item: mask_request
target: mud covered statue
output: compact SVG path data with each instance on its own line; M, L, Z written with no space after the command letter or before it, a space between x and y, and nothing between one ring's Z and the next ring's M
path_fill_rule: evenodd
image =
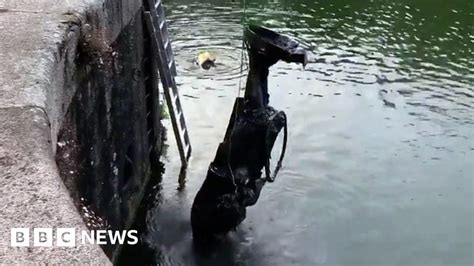
M258 26L250 26L245 29L244 39L249 55L249 70L244 98L237 98L234 107L223 142L219 146L214 160L210 165L206 177L194 200L191 212L191 219L194 241L208 241L223 235L236 228L246 217L246 207L254 205L257 201L263 186L267 182L273 182L284 155L287 135L286 128L286 116L283 111L279 111L270 106L267 82L269 67L281 60L288 62L306 63L306 52L294 40ZM271 174L270 167L270 155L276 139L284 128L284 145L275 171Z

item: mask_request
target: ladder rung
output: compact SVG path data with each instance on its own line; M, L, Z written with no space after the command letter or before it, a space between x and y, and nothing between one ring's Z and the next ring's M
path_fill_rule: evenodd
M155 5L155 9L156 9L160 6L161 2L161 0L156 0Z
M178 102L179 100L178 101L174 101L174 103L171 103L175 116L176 120L177 118L178 120L181 115L182 111L181 107Z
M186 154L187 156L190 148L190 147L189 143L186 143L184 150L185 150Z
M166 51L168 47L170 43L169 37L164 43L164 48Z
M178 87L174 86L170 88L173 90L171 91L175 94L178 94L177 88Z
M180 123L182 128L186 128L184 116L180 116L179 119L180 117Z
M173 98L174 104L175 104L177 108L181 108L181 101L179 99L179 95L176 93L175 93Z
M168 66L170 70L171 70L174 63L173 59L172 61L171 59L168 63Z
M184 139L185 141L185 136L187 133L186 129L184 129L180 131L180 136L181 140L185 142Z
M181 109L176 105L176 111L175 113L177 121L179 119L180 119L182 113L183 113Z
M159 27L160 28L158 29L163 30L166 22L164 19L160 22Z

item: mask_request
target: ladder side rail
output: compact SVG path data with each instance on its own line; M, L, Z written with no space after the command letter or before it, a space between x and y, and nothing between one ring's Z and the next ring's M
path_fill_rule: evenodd
M167 61L163 59L163 50L160 51L160 44L163 44L157 39L159 39L156 35L156 29L153 20L152 12L144 12L147 25L149 30L152 34L152 46L155 51L154 57L157 57L157 60L160 66L159 68L160 76L162 80L164 94L166 99L171 120L181 160L183 165L187 165L188 153L187 155L183 145L183 141L181 137L181 132L184 131L187 136L187 129L180 130L177 117L176 118L175 105L173 99L169 90L172 88L173 92L175 89L175 83L170 72L166 73L169 69L167 64L162 64Z
M168 66L172 75L175 76L177 75L176 70L176 65L175 65L173 52L171 46L171 40L169 36L165 15L163 5L161 0L148 0L148 4L150 7L150 12L153 18L158 18L154 22L155 29L161 33L160 38L163 45L161 49L165 51L168 57L166 61L169 65Z

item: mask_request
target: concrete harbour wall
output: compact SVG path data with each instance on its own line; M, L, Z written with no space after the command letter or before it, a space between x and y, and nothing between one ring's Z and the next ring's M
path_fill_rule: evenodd
M0 108L0 203L4 206L0 212L0 262L7 264L74 262L84 264L108 264L115 259L120 251L119 246L78 245L73 248L10 247L10 229L16 227L30 228L51 227L73 227L77 229L107 229L124 230L130 226L149 179L153 176L155 165L161 149L161 128L159 120L158 87L153 82L153 63L147 56L147 38L141 15L142 2L133 0L52 0L8 1L0 0Z

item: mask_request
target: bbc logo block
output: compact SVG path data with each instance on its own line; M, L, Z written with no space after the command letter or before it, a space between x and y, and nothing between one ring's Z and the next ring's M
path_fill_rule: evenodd
M27 247L31 246L40 247L50 247L54 246L63 247L76 247L76 228L56 228L54 231L53 228L11 228L11 246L16 247ZM126 244L131 245L136 245L138 242L138 234L137 230L79 230L77 236L78 240L80 244L93 244L102 245L111 244L113 245L117 244L122 245Z
M76 244L76 239L75 228L57 228L55 236L56 241L54 243L53 228L34 228L31 232L29 228L11 228L11 247L27 247L31 245L39 247L50 247L54 245L60 247L74 247ZM31 244L30 240L30 233L32 233L33 241Z
M62 247L74 247L75 245L76 236L75 232L76 232L74 228L57 228L56 235L56 245Z
M18 247L26 247L30 245L29 240L30 239L29 232L29 228L12 228L11 231L11 246Z

